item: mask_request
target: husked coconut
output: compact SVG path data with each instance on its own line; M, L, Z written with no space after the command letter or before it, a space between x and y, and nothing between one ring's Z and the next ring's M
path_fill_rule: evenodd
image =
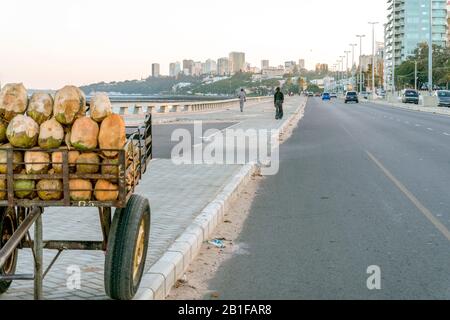
M119 195L118 186L106 180L98 180L95 186L95 190L94 192L95 198L99 201L116 201Z
M1 146L0 147L0 174L7 174L7 150L4 149L12 149L12 148L11 144L5 144ZM16 172L21 170L22 166L21 162L23 162L23 156L22 152L18 151L14 151L13 154L13 171Z
M38 141L40 147L44 149L55 149L60 147L64 139L64 129L62 125L54 118L44 122L40 127L40 131Z
M53 109L53 113L57 121L64 125L71 125L75 121L77 117L85 115L86 109L86 99L84 93L78 88L74 86L66 86L56 92L55 99Z
M19 198L20 199L26 199L32 198L35 192L34 193L35 185L36 185L34 180L15 180L14 183L14 189L15 197Z
M90 112L91 118L97 122L101 122L107 117L113 113L112 110L112 105L108 96L106 93L95 93L93 97L91 98L90 107Z
M69 183L70 197L72 201L90 201L92 197L92 185L90 181L89 180L77 179L73 179L69 181Z
M102 164L101 173L105 175L111 175L118 176L119 171L118 167L119 161L118 159L103 159Z
M75 148L82 151L87 151L91 150L96 149L98 144L99 128L97 123L88 117L81 117L74 122L70 135L70 144Z
M0 143L3 143L7 141L6 131L7 129L7 125L4 121L0 120Z
M98 139L99 143L101 149L120 149L124 148L126 141L126 132L125 123L121 116L114 114L107 117L101 124L100 131ZM114 151L103 151L103 154L108 158L114 158L118 156L118 152Z
M51 118L53 111L53 104L54 102L52 97L50 94L42 93L34 93L31 98L27 110L27 115L33 119L40 125Z
M43 179L45 180L41 180L37 183L37 187L36 187L39 198L45 201L54 201L61 200L63 196L63 184L61 180L47 180Z
M12 146L19 148L30 148L35 147L38 141L39 131L39 126L32 118L25 115L16 115L8 125L6 134L8 139Z
M63 173L63 152L57 151L52 153L52 167L56 174L60 174ZM71 172L75 172L76 164L76 162L79 156L80 156L80 152L75 150L70 150L72 151L68 151L69 171ZM64 147L61 149L63 149L67 150L68 149Z
M50 156L49 154L45 152L35 151L26 151L25 154L24 158L26 174L44 174L48 172L50 161ZM40 150L38 149L33 149L36 150Z
M0 200L5 200L7 195L7 187L6 180L0 180Z
M28 103L28 97L26 89L22 83L6 84L0 92L0 116L7 122L11 121L16 115L25 113Z
M100 166L100 160L99 156L95 153L82 153L78 158L76 162L77 162L77 173L82 174L94 174L99 172Z

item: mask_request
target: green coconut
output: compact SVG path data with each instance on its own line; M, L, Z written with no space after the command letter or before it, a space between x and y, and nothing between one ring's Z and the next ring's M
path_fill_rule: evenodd
M90 114L92 119L97 122L101 123L105 118L109 116L113 113L112 109L112 105L108 96L106 93L95 93L92 97L90 103Z
M70 135L70 144L75 148L82 151L89 151L97 148L98 142L99 131L99 127L97 123L88 117L81 117L76 120L73 125Z
M35 185L35 181L33 180L15 180L14 183L14 190L16 198L23 199L28 199L33 197L34 193Z
M12 146L19 148L31 148L37 145L39 133L39 126L32 118L25 115L16 115L9 124L7 128L6 134L8 139Z
M86 111L86 99L84 93L78 88L74 86L66 86L56 92L55 99L53 109L53 113L57 121L64 125L71 125L76 119L78 117L85 115Z
M89 180L77 179L73 179L69 181L69 183L70 197L72 201L90 201L92 197L92 184ZM77 191L77 190L81 190L82 191Z
M7 129L7 125L4 121L0 120L0 143L3 143L7 141L6 131Z
M24 158L26 174L44 174L48 172L50 163L50 156L47 152L33 151L26 151ZM33 150L41 150L36 148Z
M39 198L45 201L54 201L61 200L63 196L63 184L61 180L41 180L37 183L37 187L36 187Z
M106 180L99 180L96 182L94 194L96 199L99 201L116 201L119 195L118 186Z
M62 125L54 118L46 121L40 126L40 130L38 142L40 147L44 149L56 149L60 147L64 139L64 129Z
M12 148L11 144L5 144L1 146L0 147L0 174L7 174L7 151L4 149L10 149ZM22 166L21 162L23 162L23 156L22 152L18 151L14 151L13 154L13 171L16 172L21 170Z
M126 141L126 130L125 123L121 116L114 114L109 116L102 122L98 138L100 149L110 149L115 150L124 148ZM118 156L118 152L114 151L104 151L103 154L108 158L114 158Z
M34 93L31 98L27 110L27 115L33 119L40 125L51 118L53 111L53 106L54 102L52 96L46 93Z
M0 116L7 122L11 121L16 115L20 114L24 114L27 108L28 102L28 97L26 89L22 83L16 84L6 84L0 92Z
M80 174L94 174L99 172L100 166L100 160L99 156L95 153L83 153L78 157L77 162L77 173Z
M52 168L54 169L55 173L59 174L63 173L63 152L57 151L52 153ZM75 150L70 150L72 151L68 151L69 171L71 172L75 172L76 166L76 162L79 156L80 156L80 152ZM62 147L61 149L67 149L66 147Z

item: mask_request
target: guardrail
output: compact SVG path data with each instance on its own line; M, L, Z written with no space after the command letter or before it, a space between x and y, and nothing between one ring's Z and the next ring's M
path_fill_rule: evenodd
M163 103L141 102L112 102L113 108L117 109L118 107L120 115L141 115L147 113L168 113L191 112L198 112L217 109L233 107L238 105L240 99L230 99L228 100L193 102L177 102ZM273 100L273 97L269 96L262 97L251 97L247 98L247 105L251 105L257 103L269 101Z

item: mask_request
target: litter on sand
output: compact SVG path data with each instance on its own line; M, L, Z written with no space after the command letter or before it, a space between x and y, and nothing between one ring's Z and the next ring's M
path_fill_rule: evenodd
M208 243L216 247L221 249L226 248L226 247L223 242L224 241L219 239L215 239L208 242Z

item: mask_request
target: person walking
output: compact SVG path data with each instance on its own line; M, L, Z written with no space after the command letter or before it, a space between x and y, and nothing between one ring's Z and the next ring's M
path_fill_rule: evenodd
M244 104L246 101L246 94L244 90L245 89L241 89L240 94L239 92L238 97L240 100L240 109L242 113L244 109Z
M277 87L276 90L274 97L274 102L276 110L276 117L274 117L278 120L281 120L283 117L283 111L284 95L279 87Z

